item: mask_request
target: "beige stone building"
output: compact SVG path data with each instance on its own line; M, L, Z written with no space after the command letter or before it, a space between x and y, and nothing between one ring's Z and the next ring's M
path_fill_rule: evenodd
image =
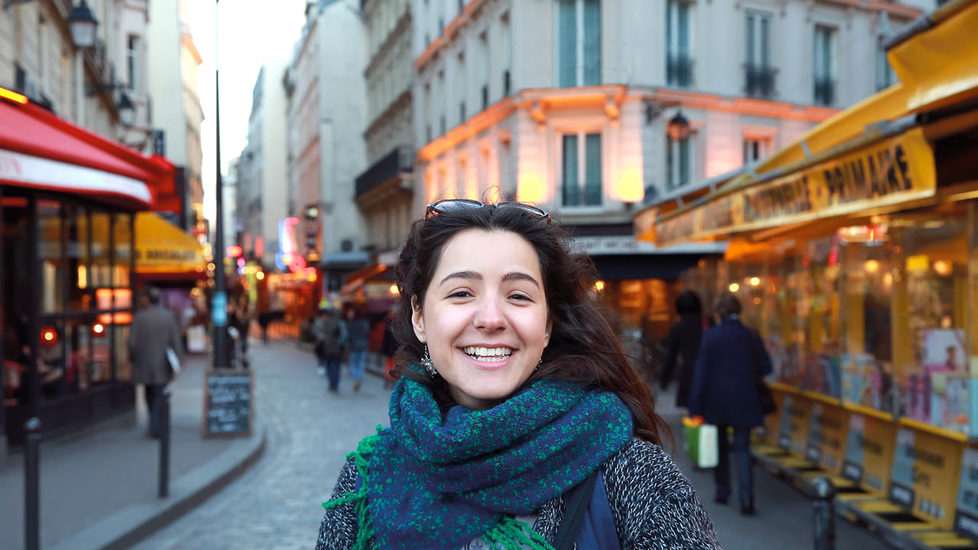
M70 0L12 2L0 11L0 86L22 93L34 102L45 106L61 117L103 136L140 149L147 145L149 122L146 51L148 2L117 2L109 0L92 0L87 3L97 23L95 43L91 48L79 48L73 43L68 24L68 17L74 5Z
M516 199L536 203L559 215L594 261L625 321L636 324L640 315L670 302L649 281L670 281L709 249L660 250L632 238L632 215L639 205L724 177L801 136L808 128L893 81L880 45L883 37L905 26L922 12L918 7L898 2L759 0L730 1L658 0L559 0L524 2L508 0L414 0L415 138L418 145L414 215L420 215L425 204L440 198Z
M412 85L414 74L412 50L412 17L410 0L367 0L362 3L362 14L367 36L366 68L363 73L367 89L367 110L366 125L363 135L366 144L367 168L356 179L356 202L365 219L367 234L366 245L375 252L379 263L392 264L395 253L405 237L411 222L414 154L413 103Z

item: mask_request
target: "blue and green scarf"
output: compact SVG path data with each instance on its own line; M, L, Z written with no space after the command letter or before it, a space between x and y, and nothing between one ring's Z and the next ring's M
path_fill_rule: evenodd
M611 392L590 392L568 383L541 379L492 409L477 411L458 405L443 414L429 390L414 380L402 378L394 389L389 405L391 426L363 440L352 455L363 481L357 492L323 504L328 508L353 501L358 517L357 549L367 549L372 535L378 548L403 549L460 548L480 536L505 548L551 548L547 541L512 518L535 513L542 505L582 481L630 441L633 425L629 409Z

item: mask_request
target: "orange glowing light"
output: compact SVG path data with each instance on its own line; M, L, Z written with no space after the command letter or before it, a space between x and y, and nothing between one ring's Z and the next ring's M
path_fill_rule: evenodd
M519 181L517 193L517 200L526 203L541 203L545 202L544 184L542 179L539 175L530 173L521 173L519 177Z
M0 87L0 98L7 99L16 103L23 104L27 104L29 99L25 96L8 89Z
M91 330L94 336L100 336L104 335L105 331L105 326L101 323L94 323Z
M621 171L618 179L612 187L612 197L624 202L641 202L644 198L644 190L642 172L641 167Z

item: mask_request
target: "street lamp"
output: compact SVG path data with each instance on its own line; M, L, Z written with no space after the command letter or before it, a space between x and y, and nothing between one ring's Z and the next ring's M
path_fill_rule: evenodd
M86 0L81 0L79 4L73 7L67 19L72 37L73 42L77 48L92 48L95 44L95 36L98 23L88 6Z
M683 115L680 109L673 118L669 120L666 130L670 138L674 141L680 141L687 138L690 133L690 125L688 119Z

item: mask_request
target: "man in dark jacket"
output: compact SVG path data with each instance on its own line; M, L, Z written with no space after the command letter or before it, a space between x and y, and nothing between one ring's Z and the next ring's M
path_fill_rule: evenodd
M770 359L758 335L740 322L741 303L733 293L718 296L715 306L715 311L721 322L704 333L693 377L689 406L690 414L703 416L706 422L717 426L719 435L718 464L715 470L716 494L715 501L726 504L730 494L730 478L728 428L733 430L733 448L737 470L738 492L742 514L754 515L753 473L749 448L751 428L762 425L763 419L758 383L760 378L772 372Z
M182 357L182 348L178 323L173 313L160 305L160 291L153 287L146 287L141 296L141 302L143 306L134 316L131 324L128 345L132 367L132 382L138 384L143 384L146 404L150 416L149 433L152 437L159 437L159 397L164 387L171 379L173 374L167 356L167 349L171 348L178 357Z

